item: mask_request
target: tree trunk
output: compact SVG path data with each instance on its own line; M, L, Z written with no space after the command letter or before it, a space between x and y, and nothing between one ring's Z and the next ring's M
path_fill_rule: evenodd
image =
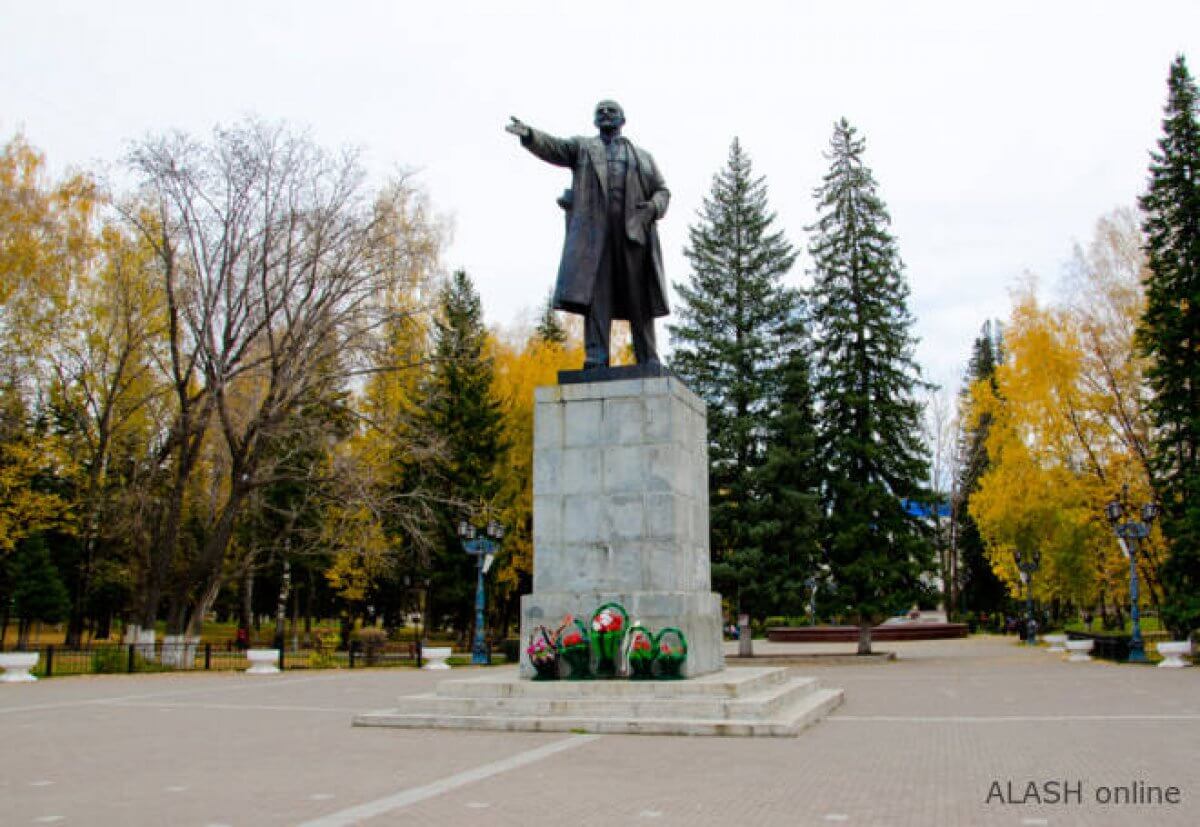
M234 529L237 516L249 490L235 481L249 479L251 473L238 468L235 463L233 471L234 484L229 493L228 498L202 550L198 561L197 570L203 573L205 586L199 597L193 604L187 634L197 636L201 634L203 621L216 599L224 579L224 566L225 558Z
M105 610L101 616L97 620L97 627L93 639L107 640L111 636L112 611Z
M82 641L85 617L86 594L89 588L90 576L92 568L90 542L85 542L84 558L80 567L80 575L72 598L65 641L65 645L71 647L78 647Z
M298 632L299 608L299 598L300 588L292 589L292 599L291 613L289 621L289 632L291 640L291 651L298 651L299 647Z
M239 610L239 628L249 631L252 625L253 597L253 592L255 575L253 567L247 566L243 573L241 585L241 598Z
M857 655L868 655L872 654L871 643L871 634L872 626L869 621L860 622Z
M275 630L274 639L276 648L283 650L284 646L286 619L287 603L290 591L291 582L290 563L285 557L283 561L283 567L275 615Z
M183 633L187 616L187 604L182 596L174 590L168 601L166 616L166 634L179 634Z
M304 592L304 632L306 641L311 643L312 637L312 599L314 587L314 575L311 567L309 567L307 573L307 586Z
M151 558L147 573L147 580L141 613L137 620L143 628L154 628L168 573L173 563L178 541L183 503L184 489L187 480L182 468L178 468L174 485L170 491L166 513L151 541Z
M193 610L184 633L191 636L198 637L202 635L204 618L209 611L219 592L224 578L219 574L209 579L200 597L193 606Z

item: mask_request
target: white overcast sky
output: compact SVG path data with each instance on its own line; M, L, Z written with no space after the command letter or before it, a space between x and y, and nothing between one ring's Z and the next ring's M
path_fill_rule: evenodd
M689 274L681 250L700 203L736 134L769 184L771 201L790 240L803 249L833 121L843 115L861 130L907 266L919 338L918 357L928 378L956 388L973 338L985 318L1007 316L1010 289L1026 272L1053 286L1076 243L1086 241L1098 216L1133 202L1144 186L1149 151L1159 135L1169 62L1182 51L1200 71L1200 2L877 2L706 3L420 2L71 2L2 0L0 9L0 137L19 130L48 155L54 171L114 162L145 134L178 127L199 134L248 114L305 125L323 145L361 145L378 182L398 168L415 168L437 208L452 218L455 233L445 263L468 269L479 287L489 323L508 325L533 312L554 280L563 225L554 199L568 183L568 173L529 156L503 128L510 114L555 134L590 134L593 103L614 96L627 109L626 135L655 154L673 194L671 210L660 225L669 279L680 282ZM806 284L803 258L791 278Z

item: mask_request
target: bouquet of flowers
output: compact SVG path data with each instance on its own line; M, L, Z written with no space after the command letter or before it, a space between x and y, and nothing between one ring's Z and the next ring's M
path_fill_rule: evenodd
M656 653L653 638L649 631L638 624L634 624L629 631L629 650L628 655L630 678L636 680L653 678L653 665Z
M530 643L526 650L530 663L536 671L535 680L556 680L558 676L558 653L552 637L544 626L539 626L530 639Z
M674 627L665 627L655 636L656 661L658 665L659 677L665 679L679 679L683 677L682 670L687 654L687 643L682 631ZM677 640L673 645L669 639L664 639L669 635L673 636Z
M598 677L613 677L617 676L619 655L627 621L627 613L621 605L616 603L606 603L597 609L592 618L592 635L597 654L596 673Z
M590 664L591 648L588 630L581 622L568 614L564 619L558 639L558 649L562 659L569 665L569 679L586 679L591 677Z

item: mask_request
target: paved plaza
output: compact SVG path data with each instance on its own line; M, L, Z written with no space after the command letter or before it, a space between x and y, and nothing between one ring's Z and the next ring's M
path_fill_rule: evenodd
M449 674L406 669L302 672L260 678L241 674L174 674L65 678L0 688L0 824L208 826L398 824L461 825L1015 825L1192 825L1200 823L1200 669L1169 670L1102 663L1072 664L1001 638L886 644L899 655L894 663L804 666L795 670L845 690L845 705L795 738L655 737L369 729L350 727L353 713L398 706L398 697L427 691ZM1095 799L1133 785L1136 797L1154 796L1149 787L1178 787L1180 803L1102 804ZM1025 798L1029 783L1061 782L1065 803L1002 802ZM756 651L830 651L832 647L756 644Z

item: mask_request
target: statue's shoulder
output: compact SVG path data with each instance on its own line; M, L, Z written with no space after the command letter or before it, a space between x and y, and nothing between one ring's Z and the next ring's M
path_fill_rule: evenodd
M637 157L639 164L650 169L656 168L656 166L653 155L646 149L630 141L629 145Z

